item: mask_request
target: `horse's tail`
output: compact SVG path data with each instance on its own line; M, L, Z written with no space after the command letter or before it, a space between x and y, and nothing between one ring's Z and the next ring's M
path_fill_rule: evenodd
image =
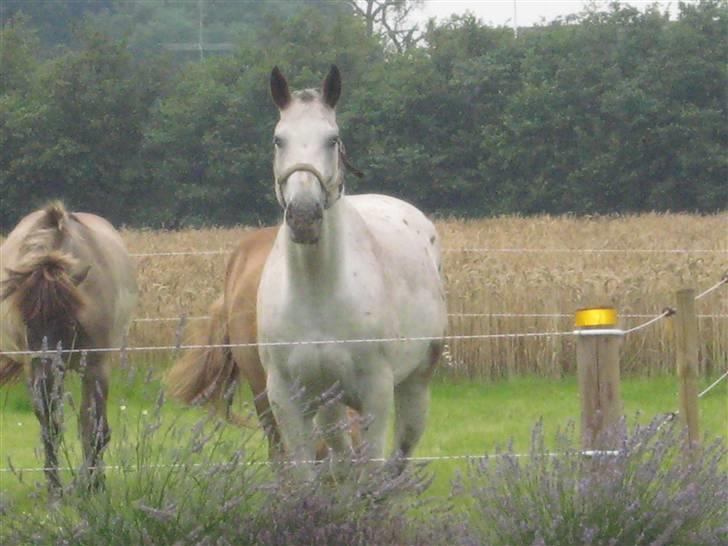
M214 404L217 409L222 412L227 420L236 425L250 427L256 426L247 419L233 412L231 408L232 399L240 377L240 368L234 359L230 348L218 346L229 344L223 297L221 296L209 308L210 319L207 327L193 332L193 339L203 347L189 350L175 363L166 376L167 391L173 398L190 405Z
M6 269L7 276L0 288L0 298L7 301L12 305L27 328L43 334L51 328L55 331L65 331L72 328L81 309L84 305L84 297L77 285L83 280L88 272L88 267L80 272L77 260L71 255L58 249L65 235L69 215L61 203L53 202L47 206L31 233L26 238L21 247L22 257L15 267Z

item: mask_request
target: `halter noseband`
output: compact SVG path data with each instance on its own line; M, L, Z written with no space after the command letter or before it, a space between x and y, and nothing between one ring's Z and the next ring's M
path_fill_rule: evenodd
M283 186L291 175L296 172L303 171L308 172L314 175L321 186L325 197L324 206L325 210L329 208L341 197L343 190L343 180L337 187L338 192L334 200L329 199L329 193L326 182L330 182L338 173L333 174L327 181L323 176L313 165L304 163L296 163L284 171L281 175L276 178L276 183L282 204L284 210L287 206L283 192Z

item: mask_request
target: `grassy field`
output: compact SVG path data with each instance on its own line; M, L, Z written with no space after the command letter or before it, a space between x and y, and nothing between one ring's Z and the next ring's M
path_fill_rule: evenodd
M625 315L655 315L674 303L675 290L688 286L700 291L715 284L726 272L728 214L709 216L669 214L583 218L565 217L508 217L470 221L442 220L437 223L446 250L444 261L451 334L478 334L571 330L573 311L579 307L608 304L617 307L627 328L647 319ZM130 345L166 345L174 342L178 316L184 313L197 322L221 290L227 257L223 255L137 257L141 294L137 317L130 334ZM449 376L497 379L529 372L554 378L574 372L574 346L571 337L522 339L458 340L449 344ZM245 228L191 230L172 232L125 230L123 234L131 253L150 253L164 251L231 250ZM622 370L646 376L672 371L674 356L672 322L668 319L624 341ZM728 356L728 293L724 288L699 302L702 371L709 374L724 369ZM525 252L502 251L515 248L529 250ZM150 323L146 318L171 320ZM583 252L602 249L616 252Z
M688 286L700 291L711 286L728 273L727 213L714 215L662 214L579 218L567 216L507 217L476 220L437 220L437 226L443 240L445 275L451 335L563 331L571 329L574 309L586 306L610 304L618 309L623 327L632 327L674 305L675 291ZM141 297L129 337L130 346L174 344L181 314L189 317L188 324L205 320L208 307L222 290L227 254L170 256L136 256ZM454 378L505 378L529 372L554 379L574 372L574 339L567 337L475 340L456 340L449 344L448 375ZM130 251L134 254L176 251L232 250L247 227L165 231L124 229L122 234ZM622 370L645 377L672 371L674 364L673 320L666 319L624 341ZM725 369L728 358L728 290L724 287L698 302L702 374L715 374Z
M654 315L673 302L675 290L687 286L702 290L715 284L726 272L728 216L652 215L589 218L513 217L474 221L438 221L445 248L445 271L451 334L478 334L572 330L571 314L577 307L607 304L616 306L622 315ZM542 419L547 438L579 417L572 337L452 341L433 386L430 421L415 456L442 457L491 453L511 442L517 451L527 451L535 424ZM120 370L117 359L108 407L113 436L105 461L127 470L108 469L108 498L143 489L144 484L129 487L129 480L148 480L163 489L169 465L206 414L201 408L186 408L160 398L161 380L171 356L158 353L134 353L130 370ZM141 296L128 345L175 345L180 314L200 322L221 289L227 257L223 255L194 256L136 256ZM8 468L37 468L43 464L39 429L24 383L0 391L0 509L42 515L46 509L44 475L37 471L10 472ZM678 407L672 322L666 319L626 339L622 349L624 415L644 422ZM724 286L699 302L701 389L726 369L728 361L728 289ZM171 232L122 230L131 253L233 249L244 228ZM248 460L266 460L266 448L261 432L241 430L225 425L213 450L208 447L190 455L201 471L243 446ZM728 434L728 380L699 401L701 430L706 436L726 438ZM80 462L75 403L80 399L78 378L72 373L66 382L71 396L65 406L66 439L61 465L77 468ZM468 464L464 459L432 461L427 468L436 476L428 495L443 497L449 495L451 479ZM129 471L137 461L157 466L160 471L145 472L143 478ZM622 325L629 328L646 318L624 316ZM249 408L249 395L244 387L238 410ZM73 471L64 471L64 483L71 483ZM584 252L607 248L618 252ZM193 492L204 499L204 490Z
M440 378L434 382L430 421L415 456L452 456L491 453L511 442L518 451L527 451L533 426L542 419L547 436L579 417L579 403L575 378L552 379L528 376L496 382L466 381ZM138 448L142 432L158 409L162 432L174 423L175 427L191 427L206 414L201 408L183 408L168 400L159 405L160 382L155 368L140 368L133 373L117 371L112 382L109 410L113 436L106 459L111 466ZM30 406L29 398L24 385L18 384L2 392L0 419L0 487L5 501L12 505L29 506L34 504L37 490L43 491L44 475L37 471L22 472L22 482L7 470L10 463L16 468L36 468L42 465L39 426ZM677 407L677 383L673 377L663 376L649 379L628 377L623 384L624 412L630 419L638 415L642 423ZM702 432L711 437L726 436L728 380L699 401ZM231 450L240 448L243 441L250 458L265 459L266 451L262 435L226 426L222 435ZM454 472L467 464L462 460L430 462L430 469L437 475L432 494L446 495ZM74 405L70 401L66 405L66 463L76 468L80 462ZM177 444L167 434L159 433L151 462L164 464L172 460ZM67 384L71 400L79 400L77 376L70 374ZM200 462L224 460L223 449L216 453L200 453ZM249 399L246 389L242 392L239 409L244 410ZM109 472L109 483L114 487L114 470ZM66 483L72 478L64 472ZM701 386L709 384L706 379L701 381Z

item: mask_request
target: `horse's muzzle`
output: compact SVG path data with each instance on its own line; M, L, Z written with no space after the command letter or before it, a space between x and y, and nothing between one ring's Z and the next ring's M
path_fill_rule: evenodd
M320 237L323 214L322 206L318 202L311 200L298 199L291 202L287 207L285 213L285 221L290 230L291 238L295 243L304 244L313 244L317 243Z

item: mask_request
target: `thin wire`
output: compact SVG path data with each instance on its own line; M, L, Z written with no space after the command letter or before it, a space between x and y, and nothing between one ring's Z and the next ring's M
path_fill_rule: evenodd
M724 284L728 283L728 272L716 284L709 288L704 291L695 297L695 300L700 300L700 299L716 290Z
M179 322L181 317L143 317L141 318L137 318L132 320L132 322ZM186 317L186 320L210 320L212 317L208 315L202 315L200 316L190 316Z
M573 318L573 314L559 313L460 313L451 313L447 315L452 318L476 318L481 317L504 318ZM180 317L142 317L131 320L134 322L178 322ZM702 314L697 316L701 319L724 319L728 318L728 314ZM652 314L621 314L619 318L627 318L631 319L638 318L648 318L656 316ZM212 317L208 315L202 315L198 316L188 316L186 320L211 320Z
M699 253L728 253L728 250L716 249L579 249L557 248L445 248L443 252L491 253L493 252L514 253L590 253L597 254L602 253L606 254L629 253L659 253L676 254Z
M48 351L4 351L3 355L12 356L52 355L59 354L84 353L131 352L182 350L189 350L215 348L236 348L275 347L313 345L346 344L376 343L418 341L446 341L484 339L503 339L537 337L564 336L572 336L573 331L561 332L515 333L459 335L405 337L348 339L342 340L310 340L236 343L224 344L201 344L131 347L47 350Z
M532 453L497 453L495 454L471 454L409 457L400 459L409 462L427 462L457 460L476 460L488 458L502 458L506 457L519 458L527 458L532 457ZM216 467L234 466L236 463L211 463L177 463L146 465L133 465L129 466L117 465L105 465L102 469L112 471L125 470L136 471L143 469L150 469ZM12 472L16 474L24 472L37 472L54 470L52 467L32 467L18 468L0 467L0 473ZM620 450L584 450L577 453L587 457L604 456L619 456ZM294 461L289 460L282 463L291 465L304 464L317 464L323 461L314 460ZM269 461L250 461L243 464L247 466L268 465L275 464ZM555 458L565 454L557 452L546 452L545 456ZM389 462L384 458L373 458L361 462ZM62 471L76 470L70 467L59 467L55 470ZM94 470L95 466L87 469Z
M130 347L75 349L64 349L52 351L6 351L2 353L8 356L23 356L80 353L138 352L181 350L212 349L297 346L375 343L403 342L416 341L447 341L470 340L531 338L536 337L557 337L577 335L583 335L586 331L575 331L537 332L515 333L457 335L404 337L347 339L343 340L312 340L257 342L218 344L200 344ZM666 309L663 313L644 323L628 330L610 330L610 333L629 334L647 327L659 320L674 313L673 309Z
M507 453L499 453L492 455L479 455L469 454L434 456L421 456L405 458L408 462L429 462L455 460L468 460L499 457L525 458L533 456L529 453L519 453L515 454ZM119 465L104 466L105 470L121 470L125 468L131 470L163 468L217 466L229 466L231 463L195 463L191 464L177 463L176 464L138 465L131 467L126 467ZM51 467L37 467L13 468L1 467L0 473L11 472L15 474L26 472L38 472L54 469ZM619 454L619 450L585 450L580 452L583 456L615 456ZM728 370L724 374L699 394L698 398L702 397L715 387L728 376ZM676 417L677 411L666 415L665 421L661 424L659 428ZM257 461L245 463L249 465L271 465L269 461ZM557 457L563 454L555 452L548 452L547 457ZM70 467L58 467L57 471L67 471L74 470ZM318 461L302 461L297 464L310 464ZM376 458L372 462L386 462L386 459ZM289 461L289 463L296 464L296 462Z
M10 356L21 356L80 353L134 352L151 351L188 350L215 348L245 348L313 345L374 343L416 341L446 341L488 339L507 339L537 337L551 337L581 335L589 331L578 331L523 333L489 334L430 336L385 338L376 338L333 340L280 341L272 342L257 342L226 344L205 344L110 348L68 349L53 351L7 351L2 354ZM662 313L643 323L627 330L620 330L614 329L609 333L618 333L622 335L627 335L643 329L662 319L675 313L674 309L666 308ZM704 293L708 293L726 281L722 281Z
M672 315L676 312L673 309L667 308L662 313L647 321L630 329L624 330L624 335L627 335L643 329L664 318Z
M442 252L453 253L569 253L603 254L633 253L670 254L719 253L728 253L728 250L716 249L579 249L557 248L445 248ZM205 256L231 254L234 250L221 249L205 251L174 251L142 252L130 253L131 257L162 257L185 256Z
M573 318L574 314L560 313L451 313L447 316L452 317L475 318L482 317L505 318ZM620 314L619 317L632 319L641 318L651 318L656 316L653 314ZM728 314L701 314L696 317L706 319L721 319L728 318ZM172 319L161 319L164 320L180 320L176 318Z
M560 336L583 335L589 331L578 331L556 332L521 333L435 336L404 337L390 338L376 338L333 340L280 341L272 342L256 342L229 344L204 344L161 346L77 349L61 349L54 351L41 350L37 351L3 351L6 356L23 356L80 353L87 354L91 353L126 352L185 350L216 348L241 348L341 344L377 343L390 342L421 341L445 341L487 339L507 339L537 337L555 337ZM675 313L675 309L667 308L661 314L641 324L626 330L619 330L615 329L609 332L627 335L643 329L662 319ZM723 284L728 283L728 273L718 283L695 298L696 300L711 292Z
M183 256L204 256L228 254L232 253L232 250L228 250L220 249L221 250L199 251L170 251L150 252L130 253L130 257L160 257Z
M727 371L709 386L701 392L698 396L698 399L702 397L714 388L723 380L727 377L728 377L728 371Z

